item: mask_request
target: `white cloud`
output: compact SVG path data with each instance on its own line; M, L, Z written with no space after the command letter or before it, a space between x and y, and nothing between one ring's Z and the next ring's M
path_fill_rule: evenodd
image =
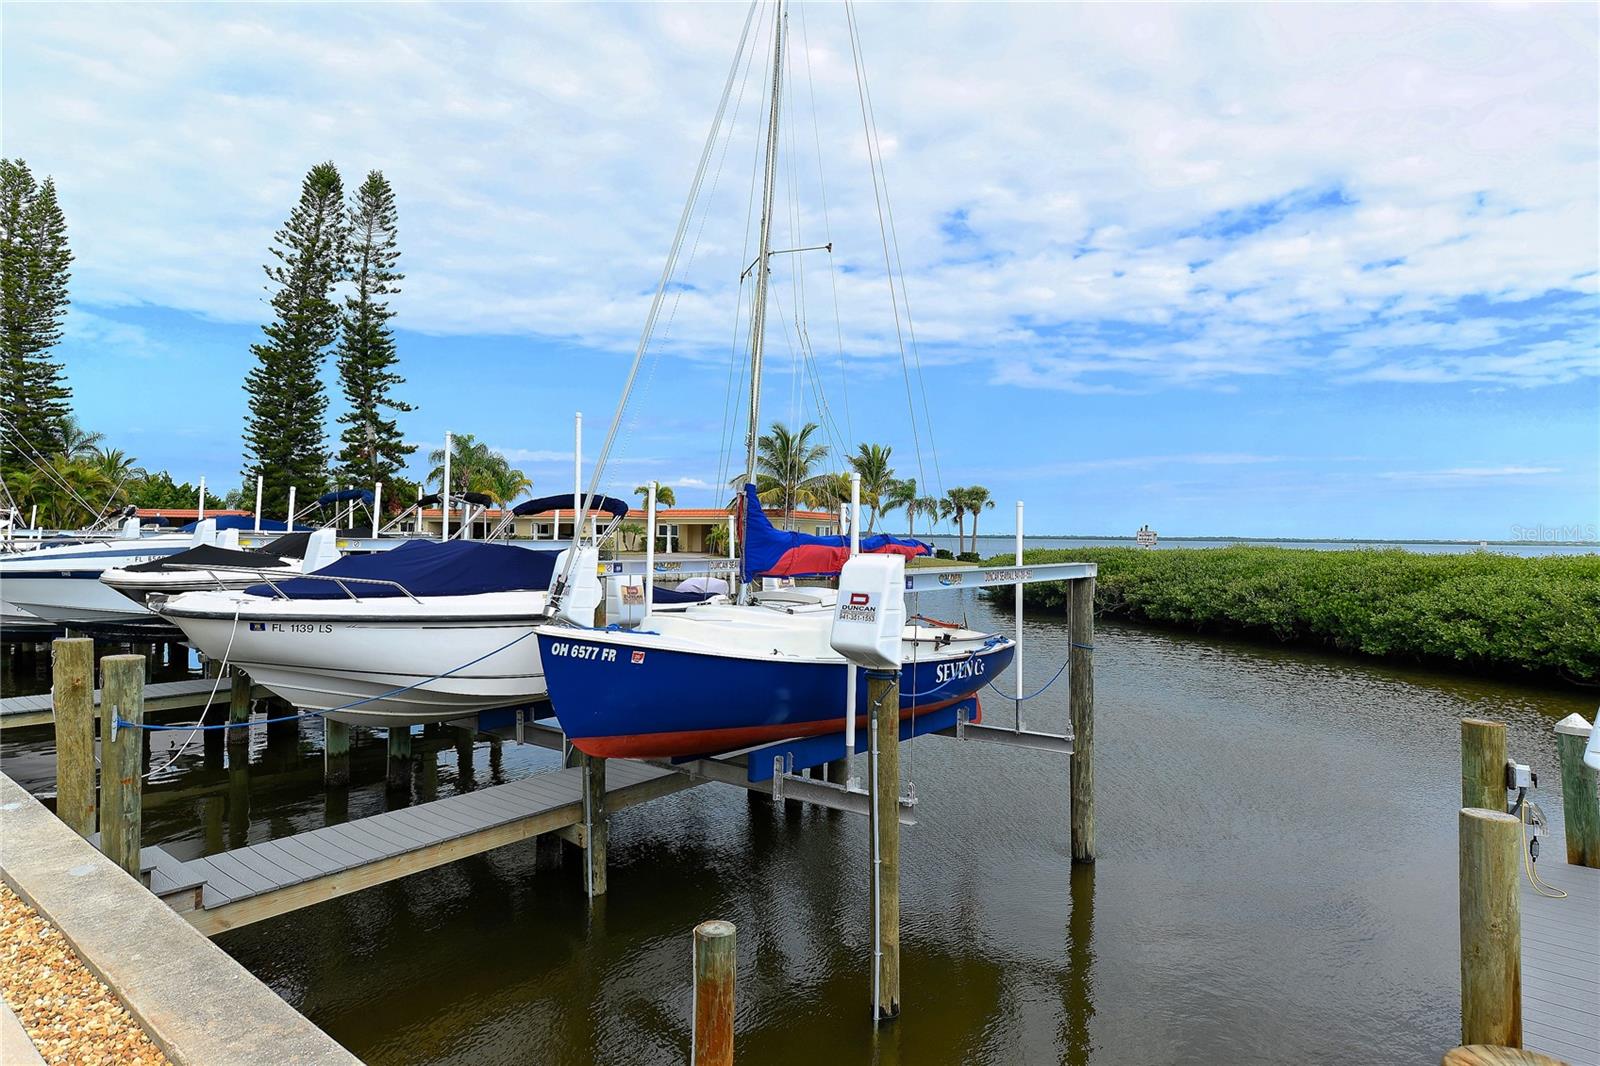
M1478 6L944 7L870 6L860 16L916 327L927 362L986 361L999 384L1103 392L1297 373L1347 381L1544 385L1600 374L1596 340L1596 10L1589 6L1511 8ZM398 190L407 283L396 304L405 326L440 333L529 332L622 351L633 345L744 15L733 6L12 5L3 42L6 151L57 177L75 245L75 298L94 305L145 302L247 323L263 317L260 265L309 165L332 157L352 184L369 167L384 169ZM898 363L848 52L837 8L795 8L789 125L802 156L780 198L779 244L834 242L845 350L887 373ZM743 91L736 139L708 199L686 291L674 299L665 349L700 359L725 359L734 324L761 79L757 69ZM813 344L828 352L834 298L822 255L802 261ZM1528 301L1554 290L1577 290L1589 299L1524 315L1461 313L1462 302ZM1279 202L1279 221L1249 234L1227 232L1257 206ZM780 263L774 315L790 321L800 293ZM821 143L829 215L824 232L813 157ZM1350 202L1311 210L1319 193Z

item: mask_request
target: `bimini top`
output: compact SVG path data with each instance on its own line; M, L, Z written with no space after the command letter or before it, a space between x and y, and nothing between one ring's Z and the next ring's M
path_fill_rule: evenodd
M323 507L333 504L354 501L360 502L370 506L374 501L374 494L371 490L350 488L349 489L333 491L324 494L315 501L316 506Z
M547 496L525 501L512 508L512 513L519 517L573 507L573 494ZM588 497L590 511L599 511L610 514L617 519L625 518L629 512L629 505L622 500L602 495Z
M315 572L318 577L362 578L370 580L338 582L306 577L249 586L247 593L266 597L285 596L292 599L346 599L351 593L362 599L413 596L455 596L507 591L548 589L558 553L482 542L460 541L410 541L390 550L365 555L347 556Z
M824 536L777 530L764 515L754 484L745 484L747 530L744 537L743 579L749 581L761 576L790 577L835 575L840 573L850 551L850 538L843 536ZM878 534L860 538L860 552L868 554L875 553L898 554L911 557L933 554L931 546L918 540Z

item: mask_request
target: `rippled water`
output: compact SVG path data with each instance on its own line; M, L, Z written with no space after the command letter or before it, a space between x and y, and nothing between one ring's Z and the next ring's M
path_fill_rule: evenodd
M1593 716L1593 697L1311 653L1106 624L1097 638L1098 865L1072 868L1067 857L1066 768L1060 757L924 737L903 755L919 799L919 826L903 831L903 1017L874 1031L870 1021L866 822L853 816L778 807L713 784L613 815L608 895L590 910L576 868L536 869L534 844L518 845L225 935L218 943L362 1058L378 1063L673 1062L687 1057L690 928L710 917L739 925L738 1043L742 1063L1129 1063L1325 1061L1349 1050L1365 1063L1433 1061L1457 1036L1455 826L1460 716L1507 720L1512 751L1541 773L1540 800L1560 829L1553 723L1573 711ZM230 774L194 751L149 792L146 839L184 855L275 837L385 807L381 734L357 739L353 788L325 797L314 725L300 738L255 736L251 767ZM429 740L413 789L420 799L553 768L555 756L536 748L478 743L464 769L448 735ZM7 771L41 793L51 787L48 737L12 730L0 750ZM1044 683L1061 663L1065 633L1055 618L1030 618L1026 690ZM921 605L1003 630L1010 626L967 592ZM1029 725L1059 731L1066 720L1061 684L1026 706ZM1010 704L989 696L987 720L1009 722ZM182 737L159 735L154 765Z

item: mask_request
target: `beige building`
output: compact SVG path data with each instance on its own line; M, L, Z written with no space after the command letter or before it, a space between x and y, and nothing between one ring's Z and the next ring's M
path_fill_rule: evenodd
M669 553L726 554L727 532L730 528L730 516L726 510L714 508L666 508L657 511L657 550ZM546 540L571 540L574 510L565 509L521 516L516 519L514 536L525 539ZM776 526L814 535L833 535L840 531L838 516L826 512L798 510L789 515L779 511L767 511L768 517ZM625 551L644 551L642 535L645 516L642 508L632 509L625 523L639 526L639 532L630 538L625 536L620 546ZM504 511L491 508L486 514L474 517L472 537L485 538L499 522ZM439 508L422 512L421 520L424 531L438 534L442 528L443 514ZM461 511L452 509L451 524L453 530L460 521ZM721 537L714 552L707 546Z

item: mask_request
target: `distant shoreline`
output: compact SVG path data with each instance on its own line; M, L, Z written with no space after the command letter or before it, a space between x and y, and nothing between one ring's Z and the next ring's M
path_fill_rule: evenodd
M1472 539L1311 537L1185 536L1162 536L1160 542L1211 542L1277 544L1314 543L1368 545L1401 545L1414 544L1468 546L1478 545L1532 547L1588 547L1600 551L1600 540L1500 540ZM1134 536L1065 534L1024 534L1024 540L1096 540L1134 543ZM981 534L976 540L1014 541L1014 534ZM953 533L914 534L918 537L955 538Z

